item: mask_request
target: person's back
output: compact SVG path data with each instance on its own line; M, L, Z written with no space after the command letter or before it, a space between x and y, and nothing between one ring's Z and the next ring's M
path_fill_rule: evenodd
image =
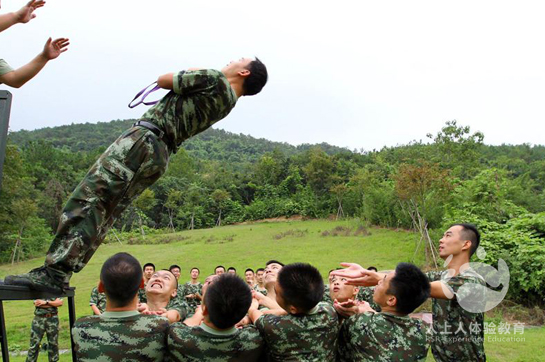
M264 314L252 306L249 313L250 317L263 336L265 340L270 361L306 361L320 362L335 361L336 342L338 329L338 323L337 314L331 305L321 301L323 297L324 287L322 278L317 269L308 264L295 263L285 266L279 271L275 286L277 303L288 315L282 315Z
M167 352L166 341L169 324L166 318L154 315L143 315L136 311L116 312L106 312L101 315L90 316L78 319L73 328L72 333L78 357L80 362L103 360L120 361L124 360L131 361L162 361Z
M139 288L143 286L142 270L138 260L126 253L119 253L107 259L101 270L98 291L106 293L106 310L104 314L80 318L75 324L72 331L75 348L79 362L103 360L108 361L162 361L167 355L166 343L169 323L166 318L155 315L141 315L137 310L138 297L137 293Z
M195 361L212 362L257 362L263 360L263 354L264 346L263 339L255 326L251 325L240 329L234 327L246 314L252 301L252 296L249 288L243 280L233 275L223 274L215 279L213 283L207 288L202 306L197 309L194 316L181 323L171 325L168 338L168 345L171 360L183 362Z
M330 361L335 361L336 340L338 329L338 322L337 315L332 306L325 302L321 302L306 314L278 316L270 314L266 314L257 319L255 324L262 334L268 347L269 356L271 361L313 361L317 362Z
M378 360L391 361L397 360L402 361L416 361L425 360L429 346L429 339L426 327L421 320L415 319L408 316L398 316L387 313L376 313L368 312L350 317L344 321L339 334L339 361L351 362L356 361L374 361Z
M177 323L171 326L168 338L168 343L172 361L230 362L239 361L243 362L262 361L263 349L263 340L259 332L255 326L249 325L241 329L233 327L227 330L219 331L209 327L204 323L198 326L187 326L182 323Z
M422 271L413 264L405 263L399 263L394 271L382 278L374 290L373 301L381 307L382 312L365 312L351 316L342 323L338 339L338 362L397 361L412 362L425 360L430 343L430 335L428 329L421 320L414 319L408 316L430 296L430 284Z

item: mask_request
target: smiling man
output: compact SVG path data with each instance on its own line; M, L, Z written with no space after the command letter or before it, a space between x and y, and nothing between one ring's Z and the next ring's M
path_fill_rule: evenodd
M72 273L81 271L92 257L116 219L142 192L156 182L166 171L170 155L176 152L184 141L204 131L228 115L242 96L251 96L259 93L267 82L268 75L265 65L258 59L243 58L227 65L221 70L191 68L187 70L160 76L157 81L158 86L171 91L144 114L139 121L121 135L99 158L69 198L63 210L57 232L47 254L44 266L33 270L28 274L7 276L4 282L9 285L23 285L37 290L58 291L67 288Z
M185 302L183 302L176 298L178 285L175 277L169 270L159 270L152 275L145 289L146 291L147 303L140 305L140 312L143 314L148 314L164 316L172 323L185 319L188 312L188 308Z

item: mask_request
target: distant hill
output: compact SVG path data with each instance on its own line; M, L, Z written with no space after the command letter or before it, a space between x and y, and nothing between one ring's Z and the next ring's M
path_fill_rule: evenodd
M352 153L348 149L330 145L326 143L316 145L306 144L295 146L286 143L274 142L262 138L258 139L248 135L231 133L220 129L211 128L185 142L182 147L190 154L198 159L223 161L227 160L235 162L247 161L254 162L264 154L279 149L287 156L303 152L314 146L319 146L327 153L331 155L341 153ZM9 133L9 137L12 142L21 147L30 141L43 140L49 142L56 148L67 149L73 152L84 151L94 151L109 146L120 134L134 123L135 119L115 120L110 122L75 124L44 128L31 131L23 130Z

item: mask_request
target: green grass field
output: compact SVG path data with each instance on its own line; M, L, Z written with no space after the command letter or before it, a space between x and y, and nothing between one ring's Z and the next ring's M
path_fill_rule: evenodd
M91 314L88 302L92 287L97 284L102 263L110 256L121 251L129 252L142 262L153 262L158 269L167 268L173 263L182 266L182 278L189 280L189 269L195 265L201 269L201 281L213 272L215 265L234 266L241 276L247 267L255 268L262 267L269 259L276 259L286 263L301 261L308 262L317 267L325 278L330 269L337 268L342 261L355 262L365 266L373 265L380 269L392 269L400 261L412 261L418 236L413 233L376 228L369 228L366 236L357 220L340 221L312 220L251 224L190 231L168 234L146 236L147 241L153 244L137 245L120 244L116 241L102 245L84 270L73 276L70 284L76 288L76 313L78 317ZM486 342L486 351L491 361L545 361L542 341L545 336L545 328L525 329L525 334L517 337L525 338L525 342ZM4 302L7 332L10 350L27 350L29 341L29 328L33 315L33 304L29 301ZM14 265L0 265L0 278L12 273L22 273L43 263L43 257ZM61 322L60 349L69 349L68 317L67 306L58 309ZM343 228L338 236L332 236L332 230ZM69 353L61 356L61 361L70 361ZM25 357L13 357L12 361L23 361ZM47 361L47 357L42 353L39 360ZM422 264L422 257L417 257L416 264Z

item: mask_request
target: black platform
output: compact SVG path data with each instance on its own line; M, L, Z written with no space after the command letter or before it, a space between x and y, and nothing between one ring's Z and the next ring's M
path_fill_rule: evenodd
M75 292L75 288L70 288L63 293L56 293L35 291L25 287L18 286L4 285L3 282L0 286L0 341L2 352L2 360L5 362L9 362L9 354L5 324L3 305L3 301L18 300L32 300L39 299L68 298L69 319L70 329L71 330L75 321L75 306L74 302ZM76 362L77 360L72 338L71 339L72 360Z

